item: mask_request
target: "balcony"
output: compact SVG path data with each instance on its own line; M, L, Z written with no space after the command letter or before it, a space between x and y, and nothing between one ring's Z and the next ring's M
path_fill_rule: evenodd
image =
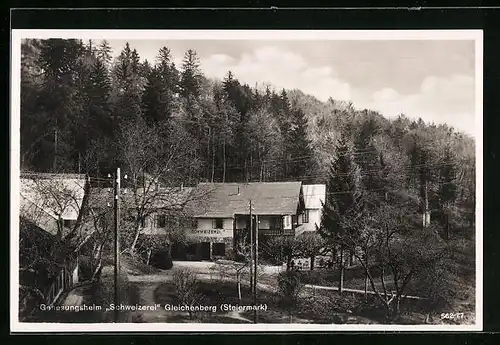
M295 230L293 229L283 229L277 228L275 229L259 229L259 235L270 236L294 236L295 234Z

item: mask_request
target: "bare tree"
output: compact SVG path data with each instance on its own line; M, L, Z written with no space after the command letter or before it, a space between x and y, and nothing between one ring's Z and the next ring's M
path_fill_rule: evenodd
M88 238L91 231L86 227L83 212L88 201L89 185L83 175L78 175L23 173L21 180L20 197L20 236L19 240L20 264L20 292L35 296L45 301L45 288L52 278L69 262L74 262L79 248Z
M24 173L21 180L21 187L20 194L21 200L20 215L25 218L39 225L47 231L61 238L71 239L77 235L83 223L83 210L86 204L90 187L83 175L63 174L48 174ZM64 218L74 219L74 221L65 223L63 221Z
M315 257L324 253L327 249L327 244L325 240L316 232L304 232L295 238L296 242L296 251L298 256L308 258L310 259L310 270L314 270Z
M110 201L111 197L111 194L105 193L99 189L91 189L89 195L88 206L85 215L85 221L92 229L93 246L90 255L90 265L92 270L91 279L96 279L102 267L102 260L106 245L110 245L113 232L113 214Z
M430 266L438 264L443 258L445 253L445 248L441 243L437 234L430 228L422 228L415 219L415 214L408 208L403 205L381 205L376 215L368 222L360 217L342 220L348 229L358 229L358 231L346 232L342 239L345 245L350 248L364 269L369 282L372 289L384 307L388 319L396 319L400 313L400 304L405 295L410 282L419 279L424 271ZM379 270L379 284L377 281L374 269ZM390 289L388 283L393 283Z
M311 262L310 269L312 270L314 266L314 257L323 253L327 248L326 240L325 242L317 232L305 232L296 237L292 236L273 236L267 241L265 246L267 254L272 257L274 261L286 263L286 270L289 271L294 267L292 263L294 259L303 258L310 258Z
M239 299L241 300L242 296L241 293L241 278L243 273L249 266L251 262L251 244L243 238L240 238L237 242L235 246L235 250L237 255L243 258L243 263L233 262L233 268L235 272Z
M274 236L269 238L266 242L266 251L268 255L272 257L275 262L286 263L286 270L289 271L292 269L292 262L294 258L300 257L300 246L298 241L292 236Z
M181 128L166 128L161 129L149 127L140 119L134 123L122 127L119 142L125 172L128 178L124 183L128 194L122 195L123 199L125 223L123 227L128 237L126 247L130 253L134 253L138 244L143 222L145 218L159 212L169 212L180 210L198 196L191 195L181 187L185 176L185 172L190 169L192 163L188 158L188 154L192 149Z
M186 268L175 269L172 277L175 288L177 301L180 305L193 306L201 301L202 297L197 291L198 283L195 273ZM192 319L194 315L192 310L188 309L190 319Z

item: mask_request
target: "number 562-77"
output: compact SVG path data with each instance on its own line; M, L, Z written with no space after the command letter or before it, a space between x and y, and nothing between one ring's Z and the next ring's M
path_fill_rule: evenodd
M464 317L464 313L441 313L440 318L443 319L449 319L451 320L456 319L463 319Z

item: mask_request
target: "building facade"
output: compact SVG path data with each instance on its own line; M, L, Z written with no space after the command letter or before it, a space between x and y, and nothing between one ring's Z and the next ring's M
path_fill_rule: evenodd
M194 206L193 218L195 219L194 227L188 231L188 235L192 242L188 249L188 258L207 260L221 258L235 258L242 254L241 249L244 243L248 243L250 239L250 223L260 237L283 235L294 236L298 217L304 209L304 201L300 182L271 182L266 183L201 183L196 188L207 197ZM250 222L250 213L253 217Z
M298 216L298 225L295 236L308 231L316 231L319 226L320 226L323 209L323 205L326 197L326 184L314 184L312 185L302 185L302 189L304 200L304 210L301 215Z
M142 234L153 236L165 236L182 222L188 243L172 243L172 258L180 260L210 260L222 258L233 259L237 257L242 243L250 241L250 223L258 233L259 238L263 239L275 236L296 236L306 231L315 231L321 220L322 203L325 199L325 185L303 185L299 182L271 182L261 183L254 182L250 183L200 183L195 187L182 189L182 197L176 196L177 200L191 200L187 202L177 202L185 205L182 210L169 208L166 201L158 202L154 210L148 211L148 215L142 221ZM250 211L252 215L252 222L250 222ZM186 222L186 216L192 218ZM183 219L179 220L180 213Z

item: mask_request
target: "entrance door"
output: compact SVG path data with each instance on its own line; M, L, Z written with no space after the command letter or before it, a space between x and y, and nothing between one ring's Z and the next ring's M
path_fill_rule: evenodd
M202 242L200 246L200 256L202 260L209 260L211 259L210 254L210 242Z

